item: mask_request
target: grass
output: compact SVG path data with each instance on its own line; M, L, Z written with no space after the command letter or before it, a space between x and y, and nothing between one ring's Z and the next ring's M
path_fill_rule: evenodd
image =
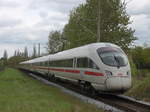
M136 99L145 101L150 102L150 71L148 70L143 70L139 72L141 73L140 74L135 76L131 79L133 79L133 86L126 94L126 95L136 98Z
M80 100L73 97L62 92L58 89L54 87L51 87L40 82L27 76L23 73L17 70L9 68L8 68L4 70L6 71L0 72L0 112L86 112L102 112L101 110L97 108L93 105L81 102Z

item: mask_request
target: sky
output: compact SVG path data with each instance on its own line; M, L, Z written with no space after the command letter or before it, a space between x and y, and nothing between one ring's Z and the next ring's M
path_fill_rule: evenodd
M48 36L50 31L57 30L62 30L64 26L68 22L69 18L70 11L72 10L80 4L85 2L85 0L0 0L0 57L4 56L3 55L4 50L7 50L9 56L12 56L14 54L14 50L18 50L23 51L24 47L27 46L29 51L32 52L33 45L37 45L39 42L41 45L41 52L45 52L46 43L48 40ZM141 45L146 42L148 44L150 44L150 36L149 38L150 32L150 0L127 0L128 4L127 7L127 11L131 18L132 24L129 26L136 30L134 35L140 40L135 41L136 46L137 45Z

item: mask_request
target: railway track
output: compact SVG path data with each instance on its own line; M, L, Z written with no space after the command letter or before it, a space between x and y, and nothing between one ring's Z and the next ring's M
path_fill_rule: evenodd
M98 101L100 101L106 104L110 105L119 109L120 110L127 112L150 112L150 104L147 104L141 103L135 100L130 100L132 99L127 98L117 95L107 94L101 93L97 93L93 95L92 93L88 93L83 90L81 86L77 85L79 84L74 82L64 80L57 78L49 80L50 81L66 88L73 91L85 96L89 97ZM47 77L44 76L39 73L35 73L35 72L33 73L39 77L43 78L47 80Z
M101 94L101 96L97 98L99 99L99 100L111 105L125 111L130 112L150 112L150 105L146 104L140 103L139 102L124 98L124 97L119 96L115 95Z

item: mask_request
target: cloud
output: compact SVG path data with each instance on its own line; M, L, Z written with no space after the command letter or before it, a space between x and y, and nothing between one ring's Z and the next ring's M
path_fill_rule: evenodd
M46 18L48 15L48 13L43 11L39 12L40 17L42 18Z
M70 8L71 10L72 8L77 6L81 3L83 3L86 1L84 0L32 0L31 5L30 3L29 8L35 10L39 9L40 10L45 10L49 9L49 11L55 12L68 13L70 12Z
M135 41L135 44L138 45L143 45L143 43L145 43L150 44L150 36L149 38L150 32L150 6L149 8L150 4L150 1L148 0L132 0L128 3L127 7L127 11L128 13L131 17L131 21L133 21L133 23L131 25L132 28L135 29L135 35L138 39L139 40Z
M146 42L147 43L149 43L150 41L150 36L149 38L150 32L150 19L148 15L142 14L140 15L133 15L131 18L132 21L133 19L133 23L132 26L131 24L132 28L136 29L135 32L135 36L138 37L139 40L135 41L136 44L141 45Z
M1 0L0 3L0 8L13 8L19 5L17 2L9 0Z
M0 57L1 57L4 50L4 49L8 50L10 56L11 55L13 54L14 50L19 48L22 49L27 45L31 49L34 44L41 43L44 47L47 42L49 33L52 30L62 30L64 26L67 22L69 18L69 13L72 9L80 4L85 2L85 0L0 0ZM44 48L43 51L45 51Z
M6 19L8 18L4 19L1 19L0 17L0 28L13 27L17 25L21 24L22 21L21 20L17 20L13 19L15 20L11 19Z
M149 4L150 6L150 1L148 0L132 0L128 3L127 8L128 6L128 12L132 15L146 14L150 14L150 10L148 9L150 9Z

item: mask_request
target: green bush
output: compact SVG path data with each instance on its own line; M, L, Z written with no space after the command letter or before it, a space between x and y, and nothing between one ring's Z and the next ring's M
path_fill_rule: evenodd
M150 48L138 47L133 48L131 49L131 53L133 61L138 69L150 69Z
M131 73L133 76L138 75L138 71L135 64L133 62L129 63L131 64Z
M131 67L131 72L132 76L134 76L138 75L138 70L134 62L133 61L133 60L131 56L128 56L130 65Z

